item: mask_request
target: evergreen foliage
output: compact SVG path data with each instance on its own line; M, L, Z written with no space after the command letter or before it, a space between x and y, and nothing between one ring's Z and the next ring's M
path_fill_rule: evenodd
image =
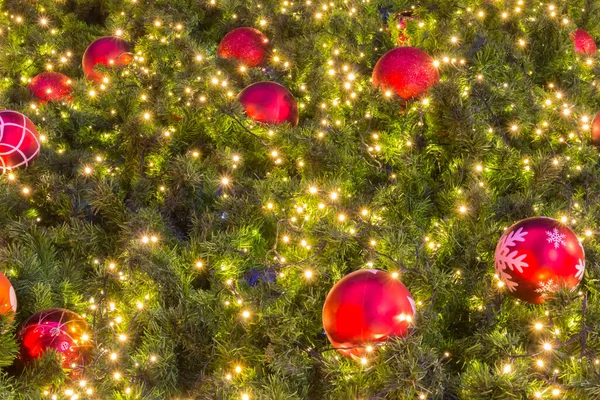
M553 398L600 398L600 305L597 232L600 219L598 150L590 144L589 123L600 106L598 87L599 60L575 55L569 35L579 26L600 40L600 5L590 0L544 2L475 0L251 1L223 0L0 0L0 105L27 115L45 138L39 158L31 166L0 177L0 266L15 288L20 307L14 321L0 320L0 399L67 398L69 388L82 398L127 398L264 399L491 399ZM326 294L337 281L354 270L371 267L397 273L417 302L417 319L408 337L390 341L370 355L367 365L342 357L331 347L322 329L321 312ZM498 287L493 265L494 249L505 227L534 214L566 219L583 241L588 266L579 290L559 292L543 305L521 304ZM18 328L33 313L52 306L70 309L86 317L96 348L84 374L72 381L51 353L22 369L16 361ZM398 27L393 15L408 8L415 13L406 30L410 45L423 49L440 62L441 82L423 98L404 105L370 87L371 70L380 56L397 45ZM260 126L247 119L234 96L248 84L264 80L279 82L294 94L300 106L300 126ZM104 69L111 79L104 89L82 77L81 55L93 40L119 31L135 46L136 62L123 69ZM228 31L239 26L253 26L267 34L273 50L263 68L241 70L235 62L216 58L217 44ZM73 79L73 102L38 104L28 91L26 81L49 67ZM553 351L543 351L542 343L552 343Z

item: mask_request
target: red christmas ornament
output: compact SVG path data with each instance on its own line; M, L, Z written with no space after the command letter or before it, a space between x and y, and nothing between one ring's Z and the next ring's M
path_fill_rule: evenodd
M282 85L272 82L258 82L248 86L239 93L238 99L244 107L247 115L251 118L259 122L270 124L281 124L288 121L292 126L296 126L299 120L298 107L295 99L291 93Z
M54 349L59 355L64 369L72 369L76 366L84 366L93 347L88 335L89 331L87 322L77 314L65 309L54 308L41 311L33 315L24 323L19 335L21 346L19 356L22 361L27 362L41 357L43 353L49 349Z
M434 65L434 60L426 53L418 48L410 47L399 47L388 52L381 57L376 64L372 76L372 85L384 91L391 91L401 97L402 99L407 100L417 97L424 93L432 86L436 84L440 78L438 70Z
M597 49L596 44L592 36L586 31L580 28L579 28L571 34L571 39L574 44L575 52L580 54L587 55L594 55Z
M405 336L412 318L416 312L415 303L409 291L400 281L384 271L374 270L359 270L348 275L335 284L329 293L325 301L322 316L324 328L331 343L342 354L349 357L359 357L364 354L366 346L376 344L394 336Z
M97 39L90 44L83 55L82 64L85 75L87 79L92 81L101 82L104 77L94 70L97 65L111 66L124 66L128 64L132 61L132 56L129 43L124 40L117 37L108 36Z
M572 230L555 219L544 217L535 217L522 220L508 228L502 236L495 250L495 269L500 278L512 295L524 301L535 304L542 303L549 292L554 292L561 287L576 288L583 277L585 268L585 260L584 251L576 235Z
M31 161L38 155L40 148L39 139L39 135L33 122L24 115L14 111L6 110L0 112L0 169L4 170L15 168L21 166L28 166Z
M267 53L269 46L269 40L263 33L256 29L248 27L241 27L228 32L221 41L218 47L218 55L223 58L227 59L232 58L237 60L245 66L254 67L259 66Z
M40 99L43 104L49 101L55 101L70 100L72 91L71 80L67 76L57 72L44 72L35 76L31 81L28 86L33 95Z
M13 287L7 277L0 271L0 315L11 314L15 314L17 310L17 300L15 292Z
M595 146L600 147L600 111L598 111L598 112L594 118L592 124L592 142Z

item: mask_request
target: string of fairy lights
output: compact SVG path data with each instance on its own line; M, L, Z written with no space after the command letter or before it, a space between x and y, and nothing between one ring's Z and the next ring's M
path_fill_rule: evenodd
M339 225L346 234L355 236L359 225L381 225L385 223L382 210L372 209L367 205L360 209L344 208L340 200L353 194L342 188L314 182L301 188L296 197L281 204L274 198L264 199L264 215L273 215L283 221L276 243L293 248L295 254L301 248L306 259L319 250L318 241L310 236L310 222L327 218ZM339 117L340 108L352 106L370 94L370 76L359 73L361 66L339 61L346 54L334 43L323 45L323 51L331 54L323 69L327 81L336 86L341 98L322 100L312 92L310 82L296 82L294 89L300 95L299 110L315 106L319 111L321 129L315 130L315 138L326 141L329 129L352 125L361 121L347 122ZM592 111L571 102L558 83L548 83L543 95L536 99L544 113L553 118L557 115L572 124L573 131L555 136L549 119L539 121L534 128L523 128L516 119L509 127L490 126L487 134L494 135L499 131L517 135L530 132L535 137L545 137L567 145L566 149L580 149L580 132L589 132ZM132 304L120 304L105 293L101 293L106 305L100 305L96 298L89 298L89 311L95 312L101 309L114 314L108 323L115 333L114 344L102 346L101 356L109 358L114 367L110 375L115 382L122 382L122 392L129 395L135 391L122 369L121 360L126 357L128 336L123 327L128 319L124 314L129 309L142 313L151 297L149 293ZM285 0L269 17L269 9L257 4L263 16L254 23L258 29L268 29L271 20L279 13L312 20L316 24L326 24L330 16L341 14L354 20L361 17L361 4L353 5L350 1L317 3L310 0L300 3ZM468 26L491 18L506 23L510 21L536 22L541 16L557 20L562 29L571 30L574 25L553 3L534 2L530 5L518 0L511 9L505 9L494 15L477 6L456 11ZM190 81L180 93L169 92L167 96L179 98L189 108L227 99L234 102L236 92L231 83L238 79L221 70L213 70L208 75L196 77L197 86ZM551 355L565 344L560 340L561 331L552 322L539 320L532 323L532 329L541 339L538 350L530 355L537 369L558 377L560 371L551 367ZM471 70L467 60L456 55L463 43L460 33L456 32L447 39L448 53L435 54L435 67L455 70L469 77L470 85L484 85L487 79L484 73ZM9 24L0 30L1 36L18 30L20 25L37 24L49 32L48 41L64 33L44 7L38 7L39 19L31 21L22 16L5 12ZM167 45L187 34L184 22L168 23L157 18L148 29L147 40ZM279 248L271 260L279 266L277 278L282 280L289 275L287 269L299 270L299 276L308 281L319 278L318 270L304 265L303 260L288 260ZM223 302L224 307L238 307L240 323L254 318L254 312L235 287L237 276L226 276L221 283L232 296ZM63 388L47 388L42 394L56 400L63 395L73 400L94 394L93 382L85 378ZM60 70L80 62L71 49L54 49L53 41L44 67L47 71ZM104 155L99 154L81 164L81 175L90 178L119 172L119 168L109 166ZM114 88L110 79L106 78L98 85L88 84L86 96L76 91L75 101L61 105L76 110L81 107L78 102L97 99ZM236 185L236 171L244 161L244 152L238 151L229 158L228 174L220 177L218 182L224 191L223 198L227 198L229 189ZM240 359L224 372L223 380L240 384L240 399L250 400L252 395L249 389L243 389L245 367ZM124 77L134 74L150 75L156 72L147 66L150 55L136 50L133 63L120 73ZM294 77L294 61L276 48L272 48L268 65ZM305 159L289 160L280 148L268 147L265 154L272 160L273 168L285 167L287 162L295 162L298 167L306 167ZM557 154L548 162L555 168L568 168L570 174L576 174L586 167L569 156ZM371 133L366 149L371 158L377 159L386 149L380 133ZM28 198L36 191L35 184L19 184L19 172L12 171L4 176L7 182L18 187L23 197ZM106 264L106 274L124 283L130 278L115 262L96 259L93 264ZM466 219L473 210L466 199L467 189L457 188L456 214ZM138 101L149 106L139 117L141 123L155 124L152 107L154 98L142 93ZM532 394L536 398L562 396L564 389L555 381ZM486 175L493 172L481 160L472 166L480 187L487 188ZM137 241L140 246L161 246L161 236L153 232L143 232ZM250 125L249 129L267 142L278 134L275 128ZM423 245L431 252L439 251L443 244L435 239L435 233L423 232ZM411 110L425 113L436 104L428 97L411 104ZM513 374L517 371L516 357L509 357L498 373ZM515 52L527 52L529 41L524 28L523 36L515 41ZM432 31L437 28L436 20L420 20L414 24L419 29ZM51 136L41 135L45 147L54 147L57 153L62 154L66 151L60 144L53 144ZM580 67L593 68L596 63L596 56L578 57ZM412 139L403 138L393 145L410 153L413 145ZM46 105L31 102L30 110L43 120ZM219 269L203 260L195 260L192 267L198 270ZM522 161L522 174L531 174L533 161L526 155ZM176 128L169 126L159 128L165 141L176 134ZM594 236L595 230L590 227L579 228L581 241ZM204 65L211 62L210 54L197 54L192 61ZM121 17L131 18L131 10L141 5L142 1L130 0L130 12L122 12ZM567 215L557 215L562 222L577 225L579 221ZM115 28L114 36L127 38L127 28ZM193 160L202 157L200 150L190 149L189 155ZM376 249L379 242L373 237L364 245ZM151 355L147 361L152 365L160 361L159 355ZM464 86L462 96L466 98L471 95L472 87ZM369 368L371 359L361 358L361 368ZM248 68L242 65L237 70L241 77L248 73ZM167 184L162 184L156 189L162 193L170 191ZM498 290L502 290L504 283L494 274ZM115 117L119 111L110 108L106 117ZM218 0L209 0L207 6L219 7ZM26 85L32 78L24 75L19 78ZM370 112L366 112L360 121L372 118ZM507 90L511 83L505 82L498 85ZM459 268L455 273L459 283L462 272ZM31 57L24 61L29 65L36 64ZM485 304L477 304L477 310L485 310ZM393 271L393 276L399 278L401 271ZM391 98L392 92L386 92L383 96ZM63 111L62 118L69 118L69 114ZM577 211L581 206L576 202L573 206ZM426 399L425 390L418 398ZM366 55L358 50L360 60ZM239 17L232 14L230 23ZM419 307L424 303L416 299Z

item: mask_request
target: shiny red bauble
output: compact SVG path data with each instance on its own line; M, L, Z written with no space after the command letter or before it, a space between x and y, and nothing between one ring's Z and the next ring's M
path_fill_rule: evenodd
M109 67L116 66L123 66L129 64L132 60L132 55L130 52L130 46L128 42L118 37L107 36L96 40L88 46L83 56L82 64L85 75L87 79L97 82L102 82L103 75L95 71L95 66L102 65Z
M28 86L29 90L42 102L70 100L72 91L71 80L66 75L56 72L44 72L35 76L30 82Z
M24 322L18 337L21 345L19 356L24 363L41 357L47 350L52 349L58 353L63 369L72 369L86 365L93 346L89 336L89 330L87 322L77 314L65 309L54 308L41 311L33 315Z
M235 59L245 66L255 67L260 65L268 52L269 44L268 38L260 31L256 29L248 27L241 27L233 30L225 35L219 44L218 49L218 55L223 58L228 59Z
M560 287L576 288L583 277L585 268L585 257L583 248L574 232L568 227L554 219L545 217L534 217L522 220L506 229L497 245L495 252L495 269L501 280L507 288L510 294L524 301L535 304L543 303L548 294L557 291Z
M0 170L5 170L28 165L39 153L40 148L39 135L33 122L24 115L14 111L4 110L0 112Z
M432 86L438 83L440 78L438 70L434 64L434 60L425 52L417 48L411 47L399 47L388 52L381 57L376 64L372 74L372 83L373 87L379 88L383 91L390 91L405 100L408 100L419 96L423 94Z
M376 270L359 270L346 276L336 283L327 296L323 309L322 317L324 328L331 343L339 352L348 357L360 357L365 353L366 347L382 342L391 337L400 337L405 336L416 311L414 301L409 291L398 279L394 278L387 272Z
M570 37L574 45L575 52L580 54L587 55L594 55L597 49L596 44L592 36L586 31L580 28L579 28L574 32L572 33Z
M0 271L0 315L15 314L17 310L17 301L15 292L13 287L7 277Z
M280 124L287 122L294 126L298 125L299 117L297 104L295 99L288 89L281 85L273 82L258 82L248 86L239 93L238 99L243 106L248 117L254 119L255 121L270 124Z
M593 120L591 129L592 133L592 142L595 146L600 147L600 111L598 111Z

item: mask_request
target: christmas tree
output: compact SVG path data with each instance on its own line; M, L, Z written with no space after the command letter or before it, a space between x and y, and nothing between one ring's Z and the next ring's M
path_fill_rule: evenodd
M0 103L0 162L0 399L179 399L600 399L600 301L596 235L600 222L599 181L600 103L596 76L600 72L594 39L600 38L600 5L595 1L462 0L262 1L214 0L0 0Z

